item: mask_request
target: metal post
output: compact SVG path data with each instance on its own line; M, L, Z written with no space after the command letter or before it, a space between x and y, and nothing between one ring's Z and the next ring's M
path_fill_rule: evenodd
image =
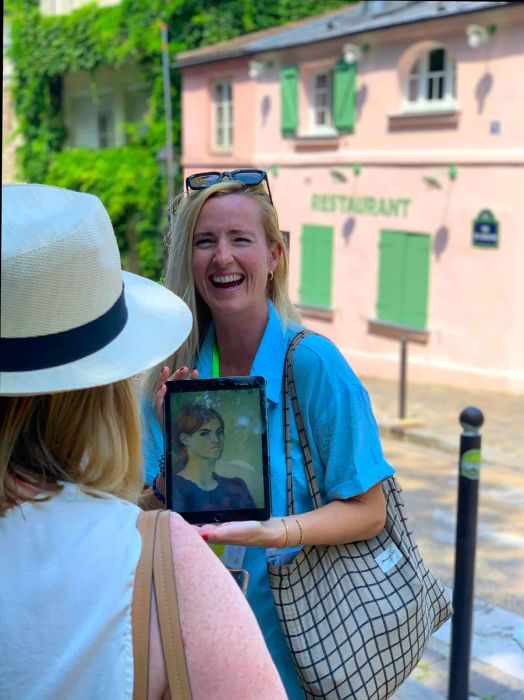
M399 383L400 381L399 392L399 418L403 420L406 416L406 385L407 363L407 351L408 339L404 337L401 338L400 353L400 376Z
M469 695L469 669L471 653L471 642L473 610L474 577L478 496L480 470L481 436L479 430L484 420L483 413L476 407L467 407L460 413L460 422L463 430L460 441L459 472L453 601L454 613L452 620L452 632L448 700L467 700Z
M169 217L170 205L174 198L174 171L173 148L171 99L170 74L167 24L161 21L161 45L163 76L163 88L166 131L166 164L167 186L167 208Z

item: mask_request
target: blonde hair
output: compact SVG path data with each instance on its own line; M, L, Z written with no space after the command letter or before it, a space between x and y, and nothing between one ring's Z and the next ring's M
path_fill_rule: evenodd
M203 205L211 198L237 193L252 199L259 204L268 246L277 245L280 252L278 263L267 286L268 295L274 305L285 328L292 322L300 323L300 317L288 294L288 281L289 267L287 246L279 227L277 212L270 200L264 184L247 187L239 181L224 180L203 190L180 194L173 205L171 226L166 241L168 252L164 283L166 287L181 297L189 307L195 320L191 333L183 345L166 361L149 372L145 380L145 394L153 402L160 369L167 364L172 371L182 366L192 369L195 365L198 355L201 339L211 320L211 312L196 290L192 270L192 243L194 230Z
M42 499L42 492L48 496L61 489L59 482L63 481L106 492L136 502L143 484L141 469L142 462L140 425L135 387L131 378L110 385L75 391L34 396L0 397L0 516L19 501ZM40 494L34 498L23 496L17 491L17 481L39 488Z

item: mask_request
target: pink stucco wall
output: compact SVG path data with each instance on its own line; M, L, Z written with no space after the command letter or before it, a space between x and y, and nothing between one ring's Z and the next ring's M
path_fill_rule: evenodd
M298 301L301 226L308 223L334 226L334 258L331 317L323 320L305 315L304 322L334 339L359 373L396 377L398 369L399 342L370 333L367 320L375 317L379 258L378 244L381 229L428 233L432 239L427 343L409 345L411 380L524 391L524 193L524 10L522 6L371 33L353 40L370 47L357 68L357 120L354 133L321 142L304 138L282 138L280 131L280 91L278 73L280 65L299 64L302 78L299 136L307 137L309 110L306 77L318 67L334 64L340 57L343 40L307 46L260 58L274 62L259 80L249 80L246 58L186 68L183 72L183 161L186 172L218 167L258 166L273 170L271 185L283 229L291 231L291 297ZM443 44L454 56L457 66L456 124L392 125L389 117L401 113L403 72L418 48ZM234 145L231 153L212 153L210 146L210 84L213 79L231 76L233 81ZM410 199L395 216L312 210L312 194L343 195ZM471 246L472 220L485 208L492 210L500 224L500 240L498 249L482 249ZM489 45L471 51L465 40L465 26L471 22L497 25L497 31ZM449 165L459 166L455 180L448 176ZM353 173L353 163L361 164L360 175ZM499 122L499 133L493 133L493 122Z

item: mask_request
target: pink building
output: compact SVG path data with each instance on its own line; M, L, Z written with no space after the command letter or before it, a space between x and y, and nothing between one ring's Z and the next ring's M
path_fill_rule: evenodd
M524 4L516 2L389 2L364 2L312 19L178 55L176 65L182 69L183 163L185 173L256 166L267 170L282 229L290 232L291 292L307 325L335 340L359 375L398 377L401 340L407 341L410 380L524 392Z

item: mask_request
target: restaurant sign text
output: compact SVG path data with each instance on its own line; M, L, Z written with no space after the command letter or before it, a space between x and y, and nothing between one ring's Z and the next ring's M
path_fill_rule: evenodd
M406 218L412 200L407 198L385 198L370 196L355 196L339 194L311 194L311 210L325 212L353 213L367 215L394 217L401 217Z

